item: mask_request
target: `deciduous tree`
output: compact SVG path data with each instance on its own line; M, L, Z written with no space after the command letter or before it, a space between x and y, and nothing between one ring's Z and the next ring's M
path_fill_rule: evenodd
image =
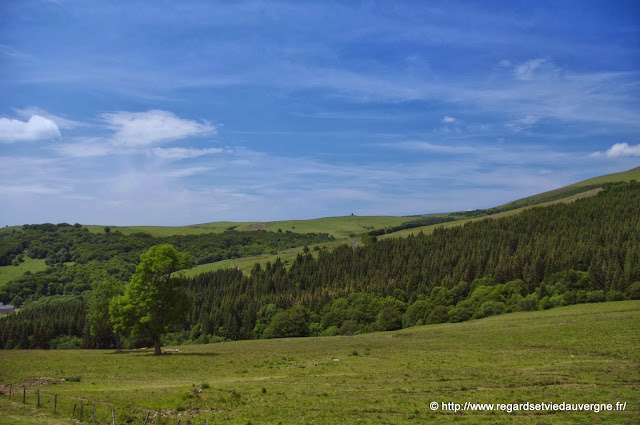
M164 244L151 247L147 252L141 255L141 260L134 274L126 287L124 295L115 297L111 303L110 314L116 332L129 333L150 337L154 342L154 354L161 354L161 337L168 329L172 325L180 321L186 311L187 301L182 288L184 280L174 275L178 271L191 267L188 254L178 252L172 245Z

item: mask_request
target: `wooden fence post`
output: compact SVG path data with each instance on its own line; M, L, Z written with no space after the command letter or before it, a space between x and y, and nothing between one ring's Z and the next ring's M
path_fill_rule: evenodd
M115 411L113 408L112 410L112 425L116 425L115 415Z
M92 422L95 422L95 402L93 402L92 407Z
M73 409L72 416L75 417L75 415L77 403L75 405L74 403Z
M146 419L145 417L144 425L147 425L148 420L150 413L151 412L147 412Z
M23 387L23 404L26 403L26 387Z
M40 395L39 386L37 389L37 407L40 407Z

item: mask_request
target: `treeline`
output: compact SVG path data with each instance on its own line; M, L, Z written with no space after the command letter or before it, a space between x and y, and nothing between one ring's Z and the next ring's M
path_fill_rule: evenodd
M17 264L26 256L36 259L43 259L50 266L47 270L33 274L29 273L6 284L0 291L0 301L20 305L44 296L80 293L91 288L92 283L108 275L126 282L134 271L141 253L154 245L165 243L172 244L181 251L189 253L195 265L268 253L274 254L278 251L298 246L318 244L334 240L327 234L302 234L287 232L269 232L262 230L250 232L227 231L218 234L212 233L183 236L155 237L146 233L123 234L118 231L107 231L103 233L92 233L78 224L72 225L62 223L58 224L24 225L21 231L0 233L0 260L2 265Z
M380 229L374 230L367 232L368 235L373 236L378 236L386 234L392 233L403 230L408 229L432 225L439 224L446 222L454 221L456 219L452 217L424 217L399 224L401 225L387 227Z
M317 260L309 255L300 255L288 271L280 261L261 267L256 264L249 278L234 270L199 275L191 280L189 291L197 295L184 331L199 323L199 332L236 339L276 336L292 336L292 332L276 332L271 321L296 307L294 316L306 318L308 326L297 335L342 332L364 332L376 329L390 329L422 323L465 320L510 311L522 311L563 305L638 297L640 274L640 185L633 182L610 187L599 195L571 203L531 209L520 214L500 219L487 219L448 229L438 229L432 234L385 240L357 249L344 245L331 252L321 252Z
M166 342L207 342L221 338L238 339L318 335L350 334L378 330L390 330L428 323L456 322L514 311L526 311L579 303L640 298L640 185L633 182L610 186L596 196L565 204L530 209L517 215L499 219L486 219L447 229L437 229L430 235L419 234L405 238L388 239L363 247L340 246L331 252L321 251L316 259L309 254L299 255L288 271L280 260L262 267L256 264L248 277L233 268L199 275L185 282L190 307L182 325L166 336ZM23 320L21 313L0 321L0 344L6 348L17 347L15 337L11 343L5 337L8 327L18 327ZM94 342L76 328L75 338L83 338L85 346L113 346L114 341ZM128 341L133 346L141 341Z

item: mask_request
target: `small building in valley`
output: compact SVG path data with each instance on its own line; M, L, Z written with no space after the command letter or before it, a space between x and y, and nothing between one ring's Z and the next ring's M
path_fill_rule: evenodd
M4 305L3 302L0 302L0 315L5 314L10 314L14 312L16 308L12 305Z

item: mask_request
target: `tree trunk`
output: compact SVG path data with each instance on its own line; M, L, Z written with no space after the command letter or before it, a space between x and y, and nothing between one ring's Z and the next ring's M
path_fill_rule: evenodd
M155 338L157 339L154 339L154 355L160 355L162 354L161 347L161 342L159 338Z

